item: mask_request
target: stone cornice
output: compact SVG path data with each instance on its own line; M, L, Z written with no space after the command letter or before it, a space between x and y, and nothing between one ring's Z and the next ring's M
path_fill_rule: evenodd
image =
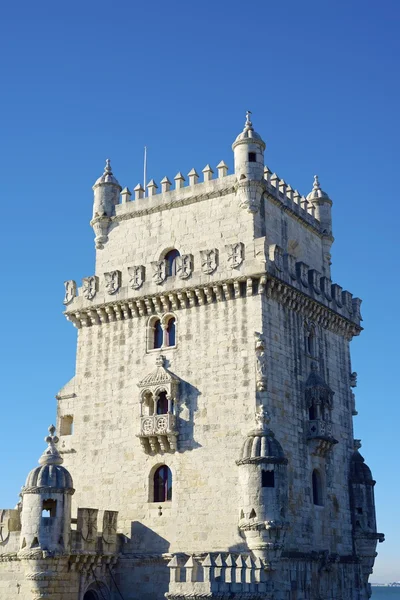
M78 328L162 313L166 311L172 311L257 295L264 295L273 298L286 307L302 314L320 326L343 336L349 340L362 331L362 327L356 322L349 319L305 293L269 273L264 272L191 287L187 287L167 292L162 292L151 295L93 305L77 310L70 309L63 314Z
M299 222L305 227L320 237L323 237L319 226L319 222L313 217L304 211L304 215L297 213L295 209L296 207L299 212L300 208L296 204L292 203L292 205L286 204L285 205L284 201L272 193L271 189L267 189L265 193L270 201L277 206L281 208L285 212L289 213L291 217L292 217Z

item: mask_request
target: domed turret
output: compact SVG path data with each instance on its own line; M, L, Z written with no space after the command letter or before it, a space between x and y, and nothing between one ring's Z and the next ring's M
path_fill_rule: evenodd
M25 485L22 489L21 538L20 553L36 551L49 553L50 555L67 553L70 541L71 509L71 497L74 492L72 477L66 468L62 466L63 460L56 447L58 439L54 434L56 429L52 425L49 429L50 435L45 438L48 446L39 460L39 467L34 468L28 475Z
M237 137L232 146L234 152L235 174L239 180L247 179L254 180L263 180L264 176L264 151L266 146L260 135L254 131L253 125L250 119L251 112L247 110L245 125L243 130Z
M96 181L93 187L94 193L93 218L91 224L95 232L95 240L96 248L102 249L108 239L108 229L110 222L110 217L114 214L115 206L119 203L119 199L122 188L117 180L114 176L111 168L110 159L107 159L105 168L103 173Z
M332 223L331 212L332 202L327 193L322 191L317 174L314 178L313 188L307 196L307 201L314 206L315 210L314 214L317 220L320 221L323 235L322 241L325 267L325 273L329 278L331 257L330 251L334 239L332 236Z
M285 533L287 524L285 519L287 508L287 476L286 469L287 461L280 443L276 440L272 431L268 428L269 416L262 407L256 415L257 428L249 433L243 445L240 458L237 462L239 469L239 479L242 490L242 502L240 511L239 528L243 533L249 548L256 556L271 564L279 558L283 548Z

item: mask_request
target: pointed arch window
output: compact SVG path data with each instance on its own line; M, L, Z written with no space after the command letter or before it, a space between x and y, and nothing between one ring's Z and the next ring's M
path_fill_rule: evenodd
M172 474L170 469L166 465L162 465L155 471L153 481L154 486L153 489L154 490L153 499L154 502L164 502L172 500Z

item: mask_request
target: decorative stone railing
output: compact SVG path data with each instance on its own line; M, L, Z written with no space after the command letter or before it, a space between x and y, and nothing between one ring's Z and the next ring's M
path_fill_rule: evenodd
M307 439L311 446L313 454L320 456L325 456L337 442L333 434L333 426L331 422L320 419L316 419L308 421Z
M177 442L178 432L176 416L169 412L164 414L145 416L141 417L141 423L140 432L138 435L145 451L160 452L158 451L166 452L170 451L174 452L177 448Z

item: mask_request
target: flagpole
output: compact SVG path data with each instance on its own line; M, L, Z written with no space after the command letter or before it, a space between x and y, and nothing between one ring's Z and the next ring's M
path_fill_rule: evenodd
M144 190L144 196L146 196L146 190L147 166L147 148L145 145L144 150L144 186L143 184Z

